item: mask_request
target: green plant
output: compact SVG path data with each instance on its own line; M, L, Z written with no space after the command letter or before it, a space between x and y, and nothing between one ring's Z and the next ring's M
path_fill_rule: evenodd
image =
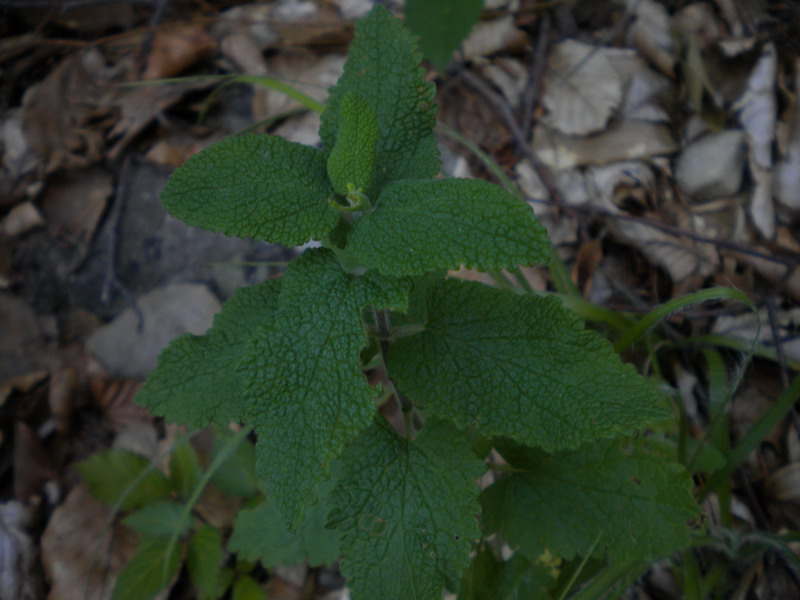
M405 7L405 17L408 28L419 37L419 47L425 56L438 68L443 72L455 51L479 19L484 4L483 0L407 0Z
M549 261L547 236L528 206L516 196L483 180L435 179L441 165L435 138L435 88L424 80L412 37L386 9L377 5L358 25L343 76L331 90L320 128L321 151L268 135L227 138L188 160L169 180L161 199L172 214L195 226L287 245L322 239L324 247L307 251L289 265L283 278L238 291L225 305L206 336L185 335L171 342L137 398L139 402L171 421L194 427L239 421L255 428L257 472L268 501L241 514L228 549L263 558L280 552L290 538L299 544L334 531L353 598L439 598L444 587L465 598L564 597L581 581L599 581L637 576L643 561L687 546L689 520L697 515L690 478L668 447L636 433L672 419L655 386L621 361L607 341L588 329L554 297L515 292L447 278L446 271L462 265L490 271ZM378 412L379 407L396 402L403 417L395 430ZM501 561L502 542L517 550L510 560ZM476 481L489 470L488 485L481 493ZM186 531L174 528L170 540L184 539ZM267 537L259 527L282 533Z

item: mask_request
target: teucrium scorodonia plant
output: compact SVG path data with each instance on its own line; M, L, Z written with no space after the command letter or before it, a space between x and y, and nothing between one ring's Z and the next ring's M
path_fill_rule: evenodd
M546 234L524 201L486 181L438 178L439 154L433 131L436 112L433 83L425 82L411 36L387 10L378 5L358 24L343 75L331 91L321 126L322 150L263 134L225 139L193 157L171 177L162 195L167 210L191 225L290 246L319 238L324 248L308 250L289 265L283 278L240 290L228 301L206 335L178 337L162 354L138 401L169 420L195 427L238 421L255 427L258 471L271 506L289 532L306 531L309 514L328 514L324 526L339 532L343 571L356 599L439 599L443 589L457 590L477 540L496 531L531 561L547 549L566 559L587 551L599 536L596 556L611 559L664 553L686 541L685 521L694 514L688 475L663 456L627 438L665 415L654 387L618 358L604 339L588 330L554 298L518 294L444 276L462 265L487 271L545 262L549 251ZM493 445L513 471L480 493L476 481L486 470L485 453ZM406 417L404 430L397 432L376 411L395 385ZM368 362L385 374L383 386L371 386L363 373ZM250 549L259 542L237 526L233 547ZM248 512L241 522L257 531L258 512Z

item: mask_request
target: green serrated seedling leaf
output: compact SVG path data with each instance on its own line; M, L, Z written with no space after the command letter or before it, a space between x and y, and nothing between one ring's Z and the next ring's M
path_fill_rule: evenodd
M76 468L87 484L93 496L109 505L117 506L122 510L131 510L169 496L171 487L166 477L156 468L148 458L126 450L112 449L94 455L76 464Z
M486 489L481 496L485 522L489 531L499 531L512 546L516 546L532 560L546 550L568 559L587 552L599 536L597 551L615 561L638 557L645 559L667 554L687 546L689 533L686 521L698 517L698 507L691 494L692 478L678 463L648 449L646 441L631 442L605 440L551 456L542 452L513 445L506 449L501 445L500 450L516 471Z
M419 65L421 55L416 52L413 37L385 7L377 4L364 18L357 22L355 35L342 76L331 89L326 109L322 116L320 135L327 153L333 152L342 128L344 99L350 94L357 94L373 109L380 131L375 153L374 189L379 192L386 183L401 179L432 177L437 174L440 166L439 151L433 131L437 110L434 84L424 80L424 72Z
M340 107L339 129L335 144L327 160L327 171L334 189L338 193L344 195L355 190L366 194L370 191L375 165L376 146L380 133L375 112L363 97L354 93L349 93L344 98Z
M216 600L221 596L223 591L220 584L222 563L222 535L217 529L209 525L201 525L189 540L187 555L187 564L189 575L197 595L198 600Z
M542 264L548 261L549 243L546 233L529 206L514 195L483 180L446 179L442 180L417 180L396 182L384 188L373 210L365 213L356 223L349 237L348 250L360 258L364 264L383 273L396 276L417 275L441 269L456 269L461 265L482 270L512 268L518 265Z
M335 508L330 513L328 525L342 532L341 546L344 556L341 566L354 600L378 600L390 598L409 600L427 600L440 598L443 588L455 589L468 563L472 540L480 535L477 523L476 480L484 471L484 463L474 458L469 444L460 432L449 424L430 419L414 441L401 438L383 421L377 421L350 446L343 462L343 475L331 498Z
M319 150L270 135L248 135L224 139L192 157L170 177L161 195L164 206L172 215L194 226L240 237L251 237L257 240L293 246L315 239L321 239L337 224L338 214L326 201L333 191L327 175L325 155Z
M157 538L141 537L135 554L118 575L112 596L112 600L149 600L168 585L177 572L181 562L180 547L166 545L163 539Z
M480 284L450 279L431 286L428 298L428 320L425 331L399 340L391 347L388 363L390 375L407 397L427 407L432 413L485 436L502 435L550 451L573 448L585 442L624 435L668 416L655 389L630 366L623 364L608 342L596 333L582 329L584 324L552 297L524 296Z
M446 68L450 58L478 20L483 6L483 0L407 0L405 7L405 19L410 30L419 36L419 47L427 58L442 71Z
M123 519L123 524L144 535L155 538L182 537L192 525L191 519L184 513L183 506L172 501L162 500L147 505Z
M308 508L304 521L295 534L288 532L274 503L268 499L257 507L240 511L235 521L233 531L227 548L247 560L259 560L265 568L292 565L307 561L311 567L330 564L338 558L340 533L325 528L326 519L331 507L329 496L334 483L329 480L320 486L318 503Z
M409 283L369 272L359 276L344 272L332 252L325 249L308 250L289 266L283 279L283 286L275 318L257 330L239 365L245 387L247 422L254 426L259 436L257 447L258 471L290 530L294 532L302 520L304 507L315 502L317 483L328 478L330 464L359 432L369 425L374 411L373 392L361 371L359 352L367 343L360 312L367 306L405 310Z
M202 471L197 454L188 439L179 436L171 452L169 468L169 479L173 489L181 500L187 500L192 494L202 477Z
M258 493L258 483L255 466L255 451L252 443L245 438L238 445L233 453L227 457L217 470L212 474L211 483L220 491L226 494L243 498L250 498ZM212 454L212 460L230 443L235 434L228 430L218 428L215 432L214 448Z
M173 340L159 356L157 368L150 373L136 399L138 403L148 408L154 415L166 417L170 422L183 424L193 427L203 427L211 423L225 425L241 417L242 387L236 368L244 348L254 330L277 309L280 281L272 280L246 288L239 289L226 303L214 319L213 327L203 336L185 334Z

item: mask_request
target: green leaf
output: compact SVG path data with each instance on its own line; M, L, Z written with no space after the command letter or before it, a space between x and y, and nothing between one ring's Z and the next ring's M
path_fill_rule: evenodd
M335 191L344 196L354 189L364 193L369 193L375 167L375 156L376 146L380 132L374 111L363 97L352 92L344 97L340 109L340 126L336 142L327 160L327 171Z
M327 177L325 156L318 150L271 135L248 135L224 139L192 157L172 174L162 193L163 204L172 215L192 225L233 236L244 237L291 246L322 238L334 227L339 214L328 205L327 198L334 192Z
M94 455L76 464L76 468L87 484L93 496L110 505L118 506L122 510L131 510L166 497L170 494L170 484L164 475L145 457L126 450L112 449Z
M342 462L344 473L331 499L334 505L327 525L343 532L341 546L345 557L340 565L355 600L398 598L413 600L440 598L443 586L455 590L469 559L470 541L480 535L475 516L478 512L476 479L484 472L484 463L474 458L469 443L451 424L429 419L419 436L413 441L398 437L384 421L376 422L349 447Z
M544 229L536 219L530 207L516 196L484 180L447 179L402 181L394 183L384 189L373 210L366 213L357 221L349 237L348 250L360 258L364 264L383 273L397 276L418 275L440 269L455 269L462 265L482 270L499 269L547 262L549 255L549 243Z
M331 507L321 488L325 487L330 488L326 482L320 488L320 501L306 511L306 516L296 535L287 530L275 505L268 499L256 508L241 510L237 516L228 549L246 560L259 560L265 568L294 565L306 561L313 567L332 563L338 558L340 533L325 528L326 519Z
M112 596L112 600L149 600L168 585L177 572L181 562L180 548L176 546L168 546L163 539L142 537L133 558L129 561L118 575Z
M234 584L231 596L232 600L266 600L267 596L264 590L255 579L248 575L243 575L238 578Z
M199 484L202 477L202 472L197 454L187 438L180 436L171 450L169 473L170 483L180 499L187 500L192 494L195 488Z
M419 47L427 58L443 72L453 53L467 36L479 18L484 0L407 0L405 7L405 16L408 27L419 36Z
M317 483L328 478L330 464L359 432L369 425L374 411L373 392L361 371L360 350L367 342L361 318L361 308L372 305L403 310L407 301L408 283L369 272L359 276L343 272L332 251L323 249L309 250L289 266L284 277L279 307L274 319L257 330L240 366L245 385L247 421L256 428L259 438L257 446L258 472L291 531L300 524L305 506L315 502Z
M388 362L390 375L403 393L438 416L455 421L460 427L472 429L485 436L501 435L551 451L576 447L584 442L624 435L668 416L654 387L637 373L632 365L623 364L607 341L594 332L584 330L582 322L551 297L523 296L472 282L447 280L431 285L428 298L428 322L423 332L398 340L390 349Z
M187 557L187 565L190 578L197 593L198 600L215 600L221 596L220 581L222 553L222 535L217 529L209 525L201 525L189 541Z
M603 550L613 560L656 557L684 547L688 541L687 521L698 516L698 507L691 494L692 482L690 475L678 464L648 449L646 441L632 442L606 440L550 456L543 452L514 445L500 446L499 450L517 471L490 486L481 495L485 523L489 531L497 531L533 560L545 550L566 558L586 553L600 535L598 550Z
M255 451L252 443L245 438L239 443L234 452L227 457L216 471L212 474L211 481L218 490L226 494L243 498L250 498L258 492L258 483L255 466ZM218 427L215 432L215 437L212 458L222 452L235 436L233 432Z
M127 526L144 535L155 538L169 538L173 536L180 537L184 535L192 525L192 520L184 515L183 506L172 501L157 501L142 508L138 511L126 517L122 522Z
M557 581L557 570L547 566L538 560L534 563L530 561L521 553L515 553L508 561L500 561L486 544L482 544L473 559L469 569L462 579L457 600L548 600L552 597L550 593Z
M378 192L386 183L401 179L432 177L437 174L440 166L439 151L433 131L437 112L434 83L424 81L424 70L419 66L420 56L415 50L413 37L385 7L377 5L356 24L355 38L349 49L349 54L341 79L331 88L326 110L322 116L320 135L327 151L331 152L338 140L343 120L342 104L349 93L360 95L375 113L380 131L375 157L376 171L373 183Z
M185 334L173 340L159 356L157 368L150 373L136 399L138 403L148 408L154 415L166 417L168 421L198 428L213 423L224 425L241 417L242 387L236 367L247 342L256 328L277 310L280 281L274 280L237 290L215 317L213 327L203 336Z

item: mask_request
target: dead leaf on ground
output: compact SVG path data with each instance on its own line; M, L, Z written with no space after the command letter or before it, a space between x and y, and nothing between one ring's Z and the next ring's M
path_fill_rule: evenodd
M133 557L136 546L136 535L126 528L111 521L112 512L109 508L90 494L86 485L82 483L75 486L61 505L56 508L42 537L42 560L47 578L51 587L49 600L109 600L119 571Z
M51 172L60 167L79 168L88 166L101 158L105 149L104 134L98 123L109 117L112 109L114 91L110 84L115 72L114 68L106 67L104 58L97 48L90 48L68 56L40 83L28 89L23 99L25 133L29 145L46 163L46 171Z
M622 80L608 58L608 49L586 44L573 40L566 40L554 45L549 57L542 104L547 111L542 120L546 124L562 133L570 135L584 135L604 130L613 113L621 104L623 92Z
M50 227L66 240L73 244L82 246L86 249L105 210L107 201L114 189L114 181L110 173L98 167L94 167L86 170L59 172L48 180L48 186L41 200L42 209Z
M13 459L14 480L13 485L15 499L25 502L36 496L40 496L46 482L57 479L58 475L52 465L48 454L35 430L21 421L17 421L15 425Z
M20 502L10 501L0 504L0 598L4 600L38 600L43 598L41 581L35 571L36 559L35 544L29 532L32 514L31 509Z
M216 49L217 45L215 39L207 33L203 26L192 23L187 23L160 28L154 38L152 48L142 79L146 80L172 77L180 73L187 68L211 55Z

